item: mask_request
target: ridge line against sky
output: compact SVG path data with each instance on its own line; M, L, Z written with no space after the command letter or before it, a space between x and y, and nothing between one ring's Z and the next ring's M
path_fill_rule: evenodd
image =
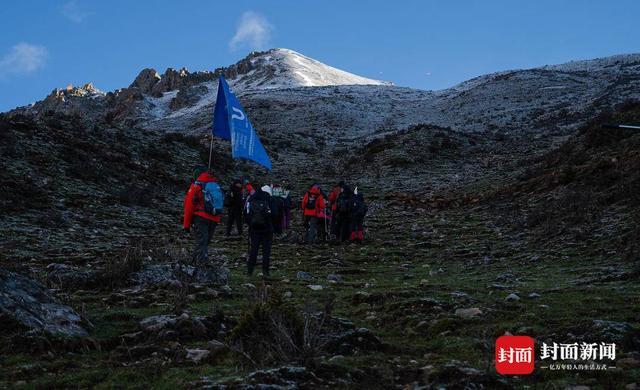
M0 12L3 22L0 37L0 112L43 99L52 89L89 82L106 91L128 86L141 69L152 66L162 72L168 67L210 70L235 63L251 51L280 47L289 48L334 67L363 77L391 81L397 85L423 89L443 89L477 76L498 71L528 68L640 51L640 37L634 17L640 13L640 2L628 0L610 1L591 1L543 0L530 4L514 4L509 1L461 1L449 4L433 1L404 1L392 4L385 1L351 2L327 1L322 4L239 0L231 4L206 1L186 1L178 8L170 1L141 2L85 0L26 0L4 4Z

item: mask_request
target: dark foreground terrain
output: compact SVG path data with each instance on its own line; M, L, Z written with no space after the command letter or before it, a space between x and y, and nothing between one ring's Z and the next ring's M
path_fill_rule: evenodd
M465 135L444 127L418 126L364 144L344 160L344 176L361 187L370 204L365 245L299 244L300 220L295 221L293 233L274 244L272 281L245 277L246 240L215 235L211 267L194 278L187 266L190 239L179 234L180 207L194 159L206 160L207 150L199 138L113 128L93 129L76 118L1 117L2 144L2 225L0 290L0 387L84 388L93 387L216 388L270 385L274 388L569 388L638 388L640 381L640 131L603 129L602 123L640 123L640 104L626 104L567 138L535 140L494 134ZM605 371L551 371L540 360L531 376L502 377L494 369L494 339L505 334L533 336L537 343L608 342L618 345L616 361ZM9 303L7 292L16 291L16 274L27 276L51 288L51 296L74 309L78 316L58 312L58 337L36 323L28 326L16 319L39 313L46 321L49 306ZM329 187L341 172L315 171L305 178L287 177L297 196L314 178ZM242 174L258 175L250 166L218 158L215 166L225 181ZM225 145L215 145L221 156Z

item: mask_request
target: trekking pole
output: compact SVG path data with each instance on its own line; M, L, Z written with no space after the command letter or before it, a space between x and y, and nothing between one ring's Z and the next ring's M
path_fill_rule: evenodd
M605 124L601 126L603 127L601 128L616 129L627 129L640 130L640 126L631 125L623 124Z
M323 241L327 241L328 233L328 227L327 208L325 204L324 217L324 225L325 229L323 235L324 235L323 240Z
M250 256L251 246L251 229L249 226L248 230L247 245L248 245L247 256L247 260L248 260Z
M210 147L209 154L208 170L212 169L211 168L212 161L212 157L213 139L213 135L211 135Z

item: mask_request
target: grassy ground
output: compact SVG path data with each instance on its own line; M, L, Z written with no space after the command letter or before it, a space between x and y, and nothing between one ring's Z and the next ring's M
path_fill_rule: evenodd
M450 364L475 368L497 380L493 367L495 338L505 333L530 335L540 341L570 342L580 340L595 342L606 341L594 326L593 319L638 324L637 310L640 288L635 279L623 277L632 273L632 267L617 256L599 252L597 244L554 245L540 246L527 237L512 238L487 209L475 208L416 213L398 218L405 210L377 210L369 221L370 238L366 245L339 246L327 244L310 246L288 243L275 243L273 281L267 284L267 294L278 295L290 290L292 302L301 307L308 300L319 301L328 294L336 296L335 315L347 318L359 326L368 328L388 346L383 351L345 356L331 363L349 370L365 370L377 376L375 383L382 387L425 381L455 383L460 378L450 378L446 368ZM253 369L239 366L236 358L228 357L214 364L160 363L147 356L122 360L107 348L69 353L19 353L3 358L0 374L2 386L22 385L26 387L184 387L204 376L222 381L241 377ZM76 307L83 306L87 317L95 326L92 336L104 345L112 344L118 336L135 330L138 321L150 315L170 312L170 304L136 308L116 305L105 305L99 291L71 295L71 303ZM219 307L229 316L236 317L256 301L241 285L250 282L263 289L260 278L244 276L245 242L218 237L214 245L230 260L232 294L214 299L197 299L189 304L189 311L206 314ZM508 379L506 383L518 387L560 388L572 384L585 384L600 388L620 388L638 378L640 370L623 368L599 372L581 372L537 370L532 376ZM478 307L483 313L476 318L464 319L454 315L456 309ZM307 271L318 279L312 281L296 280L296 272ZM327 274L339 274L343 279L338 282L327 281ZM504 301L509 293L516 293L521 299L514 302ZM307 284L321 284L325 289L313 292ZM189 347L206 347L207 341L189 343ZM621 345L619 356L632 352ZM538 298L528 298L531 293L540 294ZM610 278L613 269L619 277Z

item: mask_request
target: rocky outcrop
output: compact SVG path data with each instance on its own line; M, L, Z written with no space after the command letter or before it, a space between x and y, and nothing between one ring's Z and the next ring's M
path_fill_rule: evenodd
M161 79L161 77L155 69L151 68L144 68L138 75L133 82L128 88L137 88L143 93L151 93L153 88Z
M86 329L88 324L81 316L70 307L61 303L49 294L48 290L41 284L24 276L6 270L0 269L0 328L7 329L17 329L41 331L54 335L73 337L80 337L89 335Z
M86 119L91 122L91 118L99 116L104 109L105 101L104 99L105 93L94 87L92 83L88 83L84 85L76 87L69 85L63 89L56 88L43 100L35 104L34 107L39 116L48 116L52 113L63 113L67 115L71 115Z
M186 68L182 68L178 71L172 68L168 68L165 72L161 77L158 83L155 84L151 90L151 95L155 97L161 97L165 91L166 92L179 89L184 85L189 73Z
M196 104L201 98L204 94L208 92L208 88L204 85L198 85L191 88L186 87L180 88L178 92L175 97L170 101L169 108L172 110L176 110Z

